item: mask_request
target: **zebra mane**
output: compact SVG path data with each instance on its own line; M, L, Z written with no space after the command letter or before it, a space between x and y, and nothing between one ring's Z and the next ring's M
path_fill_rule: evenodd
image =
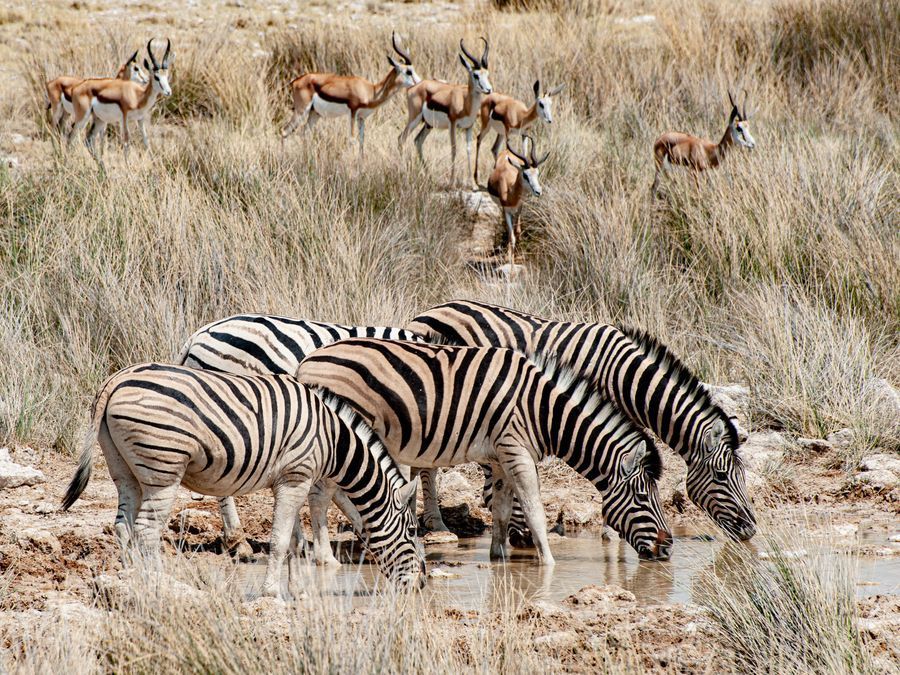
M315 392L327 407L334 411L338 416L363 443L382 467L389 478L399 477L405 482L400 471L399 467L378 436L367 422L348 404L342 399L327 390L316 388Z
M732 419L717 405L712 401L708 389L690 370L681 360L669 351L667 347L643 330L619 325L617 328L630 339L665 372L677 382L678 386L686 389L698 399L714 410L725 425L725 432L729 440L732 449L736 451L740 444L736 427Z
M599 410L606 400L599 392L595 384L582 376L575 370L552 354L543 352L525 354L546 376L554 380L566 393L572 402L583 408L585 412L589 414Z

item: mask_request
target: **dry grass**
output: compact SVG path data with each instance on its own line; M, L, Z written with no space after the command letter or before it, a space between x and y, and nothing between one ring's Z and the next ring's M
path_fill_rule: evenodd
M872 386L879 378L900 385L900 211L898 91L900 11L888 0L785 0L737 5L719 0L686 0L674 3L610 4L600 12L560 10L542 1L537 12L496 12L485 6L457 26L423 29L402 25L420 74L459 80L455 41L488 33L493 40L492 79L496 89L526 97L534 79L567 84L550 129L539 129L540 145L554 150L542 176L546 194L525 212L527 281L510 291L509 304L547 316L632 323L657 334L708 381L744 380L753 388L753 418L809 437L847 426L860 432L843 457L847 466L867 448L900 448L900 421ZM151 156L134 153L128 166L114 153L103 176L80 147L61 158L36 122L30 129L38 141L21 169L0 178L0 442L69 448L91 397L108 372L139 360L172 358L187 335L201 324L236 311L262 311L354 323L400 323L431 304L460 295L507 302L506 291L484 284L464 266L455 244L465 228L464 215L431 194L446 185L448 142L440 133L428 142L430 174L417 169L409 146L398 162L395 141L406 114L397 100L369 122L366 162L359 165L344 122L322 122L313 137L296 136L281 153L277 134L288 113L287 81L311 66L383 77L389 27L383 24L321 25L313 21L288 32L278 25L260 36L261 54L229 41L225 28L175 33L174 97L164 105ZM509 628L501 616L472 624L463 645L415 617L424 609L378 601L356 624L344 624L326 602L275 625L251 620L233 592L212 592L185 606L148 593L102 620L97 638L76 632L49 649L36 634L21 638L21 671L58 671L74 653L87 670L157 670L159 657L174 671L257 671L274 662L293 670L540 670L526 632ZM751 660L755 670L865 671L844 565L822 580L817 562L775 559L764 567L738 559L740 582L711 605L728 651ZM750 90L756 152L732 154L722 169L702 179L699 194L682 174L669 177L659 200L650 199L652 140L667 128L720 136L728 87ZM22 65L31 100L0 103L4 119L41 119L41 83L50 73L110 71L127 46L146 41L138 26L120 32L121 46L96 51L48 22L47 36ZM375 649L375 660L360 662L367 649L345 650L345 641ZM198 638L209 634L228 649L212 650ZM653 14L654 21L630 23L630 12ZM103 45L106 33L85 27Z

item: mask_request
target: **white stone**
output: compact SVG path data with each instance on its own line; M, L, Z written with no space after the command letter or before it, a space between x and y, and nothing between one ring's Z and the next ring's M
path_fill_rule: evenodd
M779 463L784 457L784 451L789 444L783 435L774 431L765 431L750 434L747 440L741 447L739 452L748 468L758 473L768 466Z
M887 470L895 473L900 474L900 457L889 455L885 453L879 453L864 457L860 462L859 467L862 471L866 471Z
M858 532L858 525L851 523L844 523L832 527L832 531L834 536L842 538L852 538L856 536Z
M788 550L773 552L761 551L757 554L760 559L784 559L789 560L802 558L808 555L806 549L797 549L795 550Z
M895 487L898 483L897 475L892 471L885 469L874 469L876 470L862 471L856 475L855 480L859 483L867 485L877 490L887 490Z
M836 447L841 448L845 448L850 446L855 438L855 433L852 429L844 428L827 435L826 439Z
M48 502L40 502L34 506L34 512L38 514L48 514L56 512L58 509L58 505Z
M457 495L460 493L467 494L473 492L473 487L469 480L457 470L449 470L440 474L439 480L439 484L441 495Z
M31 548L43 552L57 555L61 553L61 545L57 537L49 531L36 528L26 528L15 533L16 540L22 548Z
M5 488L13 488L23 486L30 486L45 482L46 478L42 472L29 466L24 466L16 463L11 460L8 448L0 448L0 489Z
M462 575L456 573L450 572L446 570L439 568L434 568L428 572L428 577L432 579L447 579L458 578Z
M869 395L885 408L885 414L894 414L895 420L900 414L900 391L883 378L871 378L865 384L863 388L864 392Z

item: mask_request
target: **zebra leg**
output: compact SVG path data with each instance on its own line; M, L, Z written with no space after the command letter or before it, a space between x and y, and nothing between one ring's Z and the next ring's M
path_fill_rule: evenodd
M339 566L340 562L334 555L331 547L327 524L327 513L329 506L337 491L337 485L330 481L320 480L311 489L308 496L308 500L313 538L314 555L316 563L323 566Z
M138 507L141 501L142 488L127 462L122 457L111 438L105 423L100 428L98 439L107 463L109 473L116 486L118 494L118 507L115 523L115 533L121 549L123 564L127 562L129 555Z
M427 468L419 470L419 475L422 481L423 503L423 520L425 527L428 531L449 531L449 529L443 521L439 506L439 469L435 468Z
M509 544L516 548L535 548L534 540L530 531L527 526L523 510L518 500L515 496L513 500L512 513L508 529Z
M261 595L272 597L279 597L281 571L290 543L294 524L298 512L309 492L309 482L299 484L279 485L275 487L275 501L269 558Z
M508 459L504 470L510 478L524 514L525 521L532 533L538 552L543 564L550 565L555 564L555 560L550 549L547 534L546 515L541 501L539 481L536 465L528 454L520 456L514 456Z
M492 538L490 548L490 560L507 559L507 552L506 542L509 519L511 514L513 494L509 480L501 468L497 467L494 473L492 492Z
M181 480L180 472L178 476L170 478L174 481L166 486L144 485L141 505L135 520L134 536L139 552L149 560L158 561L160 556L161 531L163 525L167 524L173 503L177 495Z
M249 562L255 560L252 549L246 539L246 535L242 528L233 496L219 497L218 502L223 523L225 548L232 552L236 559L243 562Z

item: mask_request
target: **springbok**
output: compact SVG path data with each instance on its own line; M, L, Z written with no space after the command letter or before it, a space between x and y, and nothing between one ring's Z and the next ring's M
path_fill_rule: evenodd
M410 132L420 124L424 125L415 138L415 143L420 161L424 162L422 147L425 140L433 128L450 129L451 157L451 183L455 183L456 155L456 129L464 129L466 133L467 165L465 175L470 177L472 133L482 96L492 93L492 87L489 80L488 65L489 43L483 36L484 49L481 59L476 59L465 47L461 39L459 59L469 75L467 86L431 80L426 80L409 89L407 96L408 123L397 142L402 146Z
M358 76L341 76L331 73L308 73L294 79L290 84L293 103L293 115L282 131L282 141L295 130L306 115L306 130L311 130L320 117L338 117L349 114L351 139L357 127L361 159L364 151L365 119L393 96L400 86L410 88L421 81L413 66L409 52L400 46L396 33L392 33L392 47L401 59L397 60L391 55L386 56L392 68L381 81L376 84Z
M509 255L511 264L521 230L519 220L521 206L529 193L539 197L542 193L538 168L549 156L549 150L541 159L537 159L533 139L527 135L523 135L523 149L527 140L531 156L520 154L513 150L507 138L506 150L499 155L488 182L488 192L502 209L509 236Z
M483 140L491 129L497 134L492 147L492 154L495 162L504 143L514 134L521 134L538 119L547 124L552 124L552 98L560 93L566 85L562 84L548 91L542 91L539 79L533 84L534 102L530 106L510 96L498 93L491 93L482 99L480 111L480 129L476 142L474 177L476 185L478 180L480 149Z
M71 99L66 97L73 87L90 78L70 76L60 76L47 82L46 86L51 122L54 128L60 133L66 117L73 113ZM149 80L146 73L137 63L138 51L135 51L131 56L119 69L115 75L115 79L124 80L130 80L146 86Z
M716 168L735 143L749 149L755 148L755 141L749 131L747 124L748 118L746 114L746 94L741 111L729 90L728 95L732 107L725 132L717 144L706 139L680 132L665 132L657 138L653 148L656 171L651 193L656 196L661 174L671 165L685 166L692 170L697 187L699 188L699 173L707 169Z
M126 159L128 155L129 137L127 123L129 119L137 120L145 148L150 148L145 125L160 94L167 97L172 93L168 78L168 70L174 55L170 55L171 41L167 39L167 47L160 63L152 53L152 38L146 46L150 62L144 59L144 66L150 74L150 82L143 86L135 82L110 79L87 80L71 89L74 123L68 135L68 145L72 142L75 134L86 126L89 116L94 116L94 125L86 142L94 157L101 161L94 149L94 142L97 136L105 133L108 123L119 123L121 131Z

